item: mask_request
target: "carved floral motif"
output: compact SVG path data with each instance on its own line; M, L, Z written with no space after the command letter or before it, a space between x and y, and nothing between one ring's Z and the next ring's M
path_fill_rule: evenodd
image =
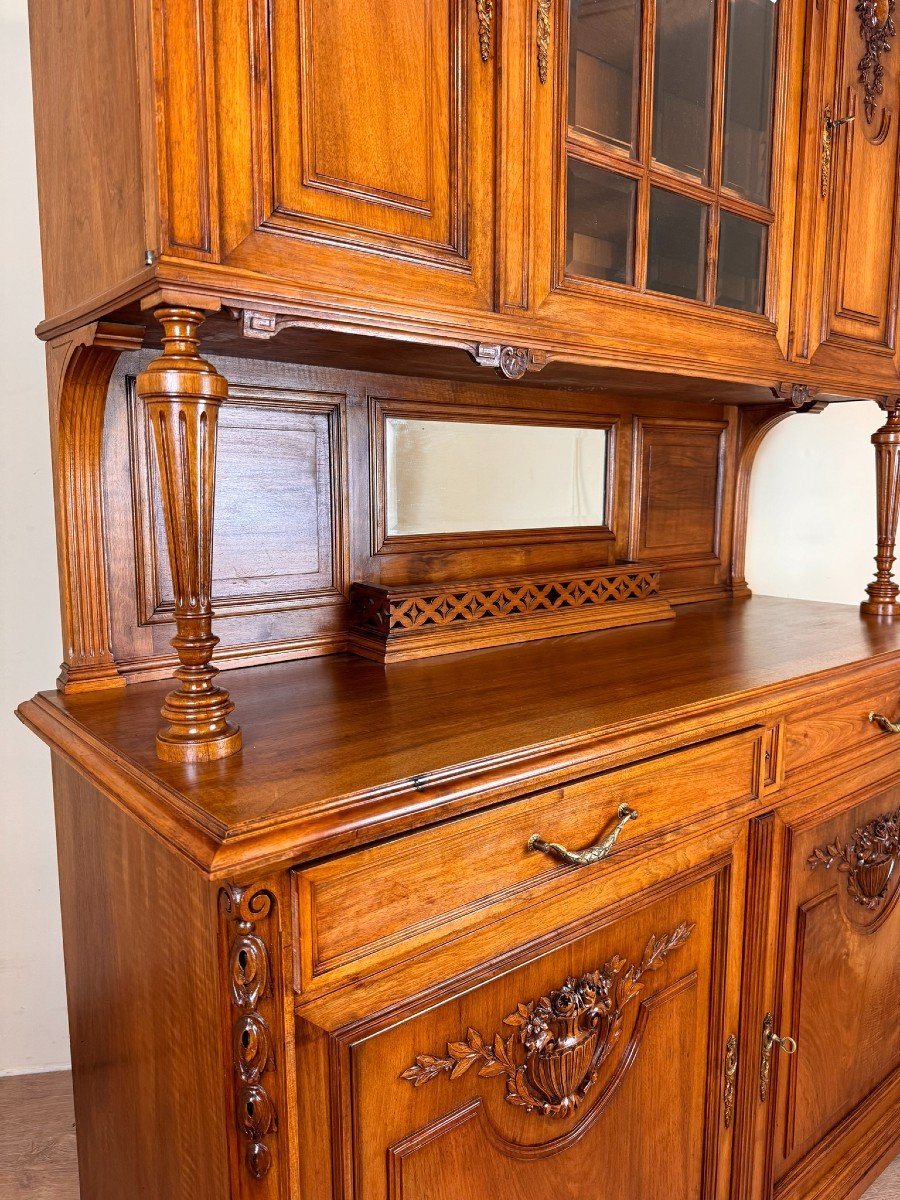
M269 915L272 904L270 893L232 886L222 891L222 908L233 925L235 935L229 947L229 980L232 1005L236 1012L232 1032L233 1060L236 1079L236 1109L238 1126L248 1141L246 1163L253 1178L262 1179L271 1168L271 1154L265 1137L277 1129L277 1121L274 1103L262 1083L263 1075L274 1067L273 1043L267 1022L258 1010L259 1001L268 993L270 970L268 949L256 929L256 923Z
M538 73L541 84L546 84L548 76L549 51L551 35L551 21L550 16L551 0L537 0L537 53Z
M875 909L885 900L890 881L900 856L900 808L874 819L854 832L852 839L847 842L836 841L828 846L815 848L808 859L809 866L814 869L821 866L828 870L836 861L839 871L848 875L848 892L855 902L868 909Z
M521 1003L502 1022L511 1031L507 1036L497 1033L489 1040L470 1027L464 1040L447 1043L447 1058L423 1054L400 1076L419 1088L444 1073L454 1080L475 1066L480 1077L505 1077L507 1102L546 1117L562 1118L572 1114L595 1084L601 1068L621 1035L624 1010L644 991L643 975L658 968L668 954L686 942L694 926L686 921L667 934L651 937L637 966L616 955L600 969L566 981L561 987L536 1001Z
M736 1082L738 1062L737 1037L732 1033L728 1038L726 1043L724 1068L723 1107L723 1122L726 1129L731 1126L734 1114L736 1091Z
M872 123L877 105L877 98L884 92L884 67L881 61L881 55L891 50L891 39L895 36L894 13L896 0L858 0L856 11L860 20L860 32L866 50L858 65L859 80L864 92L864 109L867 123Z
M487 63L490 57L492 34L492 26L494 6L493 0L476 0L476 13L478 24L479 45L481 61Z

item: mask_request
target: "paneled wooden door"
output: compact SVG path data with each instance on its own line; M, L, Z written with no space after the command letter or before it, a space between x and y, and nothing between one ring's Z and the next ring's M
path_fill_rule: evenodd
M794 356L818 363L836 363L849 352L867 375L896 383L894 366L898 273L898 186L900 182L900 54L886 0L846 0L831 4L809 3L804 115L801 200L799 214L794 333Z
M900 1020L898 1016L900 974L900 785L864 798L857 797L827 815L801 817L788 821L784 884L786 897L781 1030L797 1039L797 1052L789 1057L775 1053L773 1064L777 1077L777 1120L774 1144L775 1195L805 1197L821 1174L834 1176L834 1190L815 1191L815 1195L846 1196L864 1172L878 1163L877 1153L862 1163L848 1163L841 1150L841 1134L862 1121L884 1126L869 1141L888 1154L900 1133ZM835 1173L847 1170L844 1181Z
M224 262L355 299L355 303L490 308L493 294L493 128L497 48L496 7L463 0L222 0L216 15L217 70L223 257Z
M480 983L403 1007L333 1032L299 1020L298 1074L321 1072L332 1090L329 1114L301 1110L301 1124L310 1134L301 1176L314 1200L340 1195L361 1200L593 1200L725 1200L728 1194L736 1071L733 1037L737 1032L745 832L736 830L732 842L720 837L718 857L670 877L649 896L625 898L608 913L543 943L540 952L515 966L482 973ZM339 1015L333 1001L323 1009ZM350 1013L360 1001L342 1006Z

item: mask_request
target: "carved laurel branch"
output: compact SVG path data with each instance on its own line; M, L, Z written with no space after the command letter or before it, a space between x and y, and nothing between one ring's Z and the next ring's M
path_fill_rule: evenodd
M232 1030L232 1042L236 1089L236 1110L238 1127L249 1143L246 1154L247 1167L255 1179L262 1179L270 1170L272 1158L265 1136L277 1130L277 1117L274 1103L261 1081L265 1072L274 1069L273 1043L267 1022L258 1010L259 1002L269 993L270 965L267 947L257 931L256 923L268 917L272 906L272 896L266 891L229 886L221 892L222 909L231 923L234 934L229 947L229 982L232 1006L235 1012Z
M668 934L651 937L637 966L616 954L599 970L566 980L561 988L535 1001L520 1002L502 1023L513 1032L487 1039L473 1028L468 1028L465 1039L448 1043L446 1057L422 1054L400 1076L418 1088L444 1074L455 1080L477 1065L478 1077L506 1077L506 1102L546 1117L566 1117L578 1106L596 1082L601 1067L621 1035L623 1013L643 990L642 976L658 968L666 957L686 941L695 926L684 921Z
M490 57L492 36L492 26L494 6L493 0L476 0L476 13L478 24L479 45L481 61L487 63Z
M864 92L864 108L867 124L872 122L877 106L877 99L884 91L884 67L881 61L881 55L890 51L891 41L896 32L893 18L896 0L860 0L854 8L860 19L860 32L866 50L858 65L859 80Z
M875 818L867 824L856 829L851 840L844 842L837 840L827 846L815 848L807 859L810 868L830 869L836 862L838 871L847 875L848 893L855 902L870 910L879 907L886 897L889 884L900 855L900 808Z

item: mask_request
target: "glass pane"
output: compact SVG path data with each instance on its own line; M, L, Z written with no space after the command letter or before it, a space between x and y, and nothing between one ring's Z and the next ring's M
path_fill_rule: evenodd
M629 284L633 283L635 207L636 184L634 180L571 158L568 162L566 217L566 273Z
M640 0L572 0L570 21L569 124L575 128L635 153L637 118L637 87L639 75L640 21L641 9Z
M777 9L775 0L730 0L725 109L723 184L751 200L766 205L769 201L769 193L774 77L774 55Z
M754 312L762 312L764 304L764 288L767 246L767 226L727 212L722 211L720 219L716 305Z
M709 163L714 14L714 0L657 0L654 97L653 104L653 156L658 161L696 177L703 182L707 181Z
M648 289L686 298L705 299L705 272L708 216L708 206L683 196L658 188L651 188L647 284Z
M606 429L394 418L385 421L386 511L387 534L393 536L605 525L608 434Z

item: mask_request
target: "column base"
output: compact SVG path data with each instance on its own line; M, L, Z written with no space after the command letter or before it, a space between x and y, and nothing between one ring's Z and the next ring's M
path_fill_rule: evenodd
M182 763L209 762L235 754L242 748L242 733L240 727L226 726L225 730L213 737L190 739L177 731L165 730L157 733L156 744L157 756L164 761Z
M873 616L885 619L891 619L900 618L900 603L887 601L866 600L860 604L860 610L863 616Z

